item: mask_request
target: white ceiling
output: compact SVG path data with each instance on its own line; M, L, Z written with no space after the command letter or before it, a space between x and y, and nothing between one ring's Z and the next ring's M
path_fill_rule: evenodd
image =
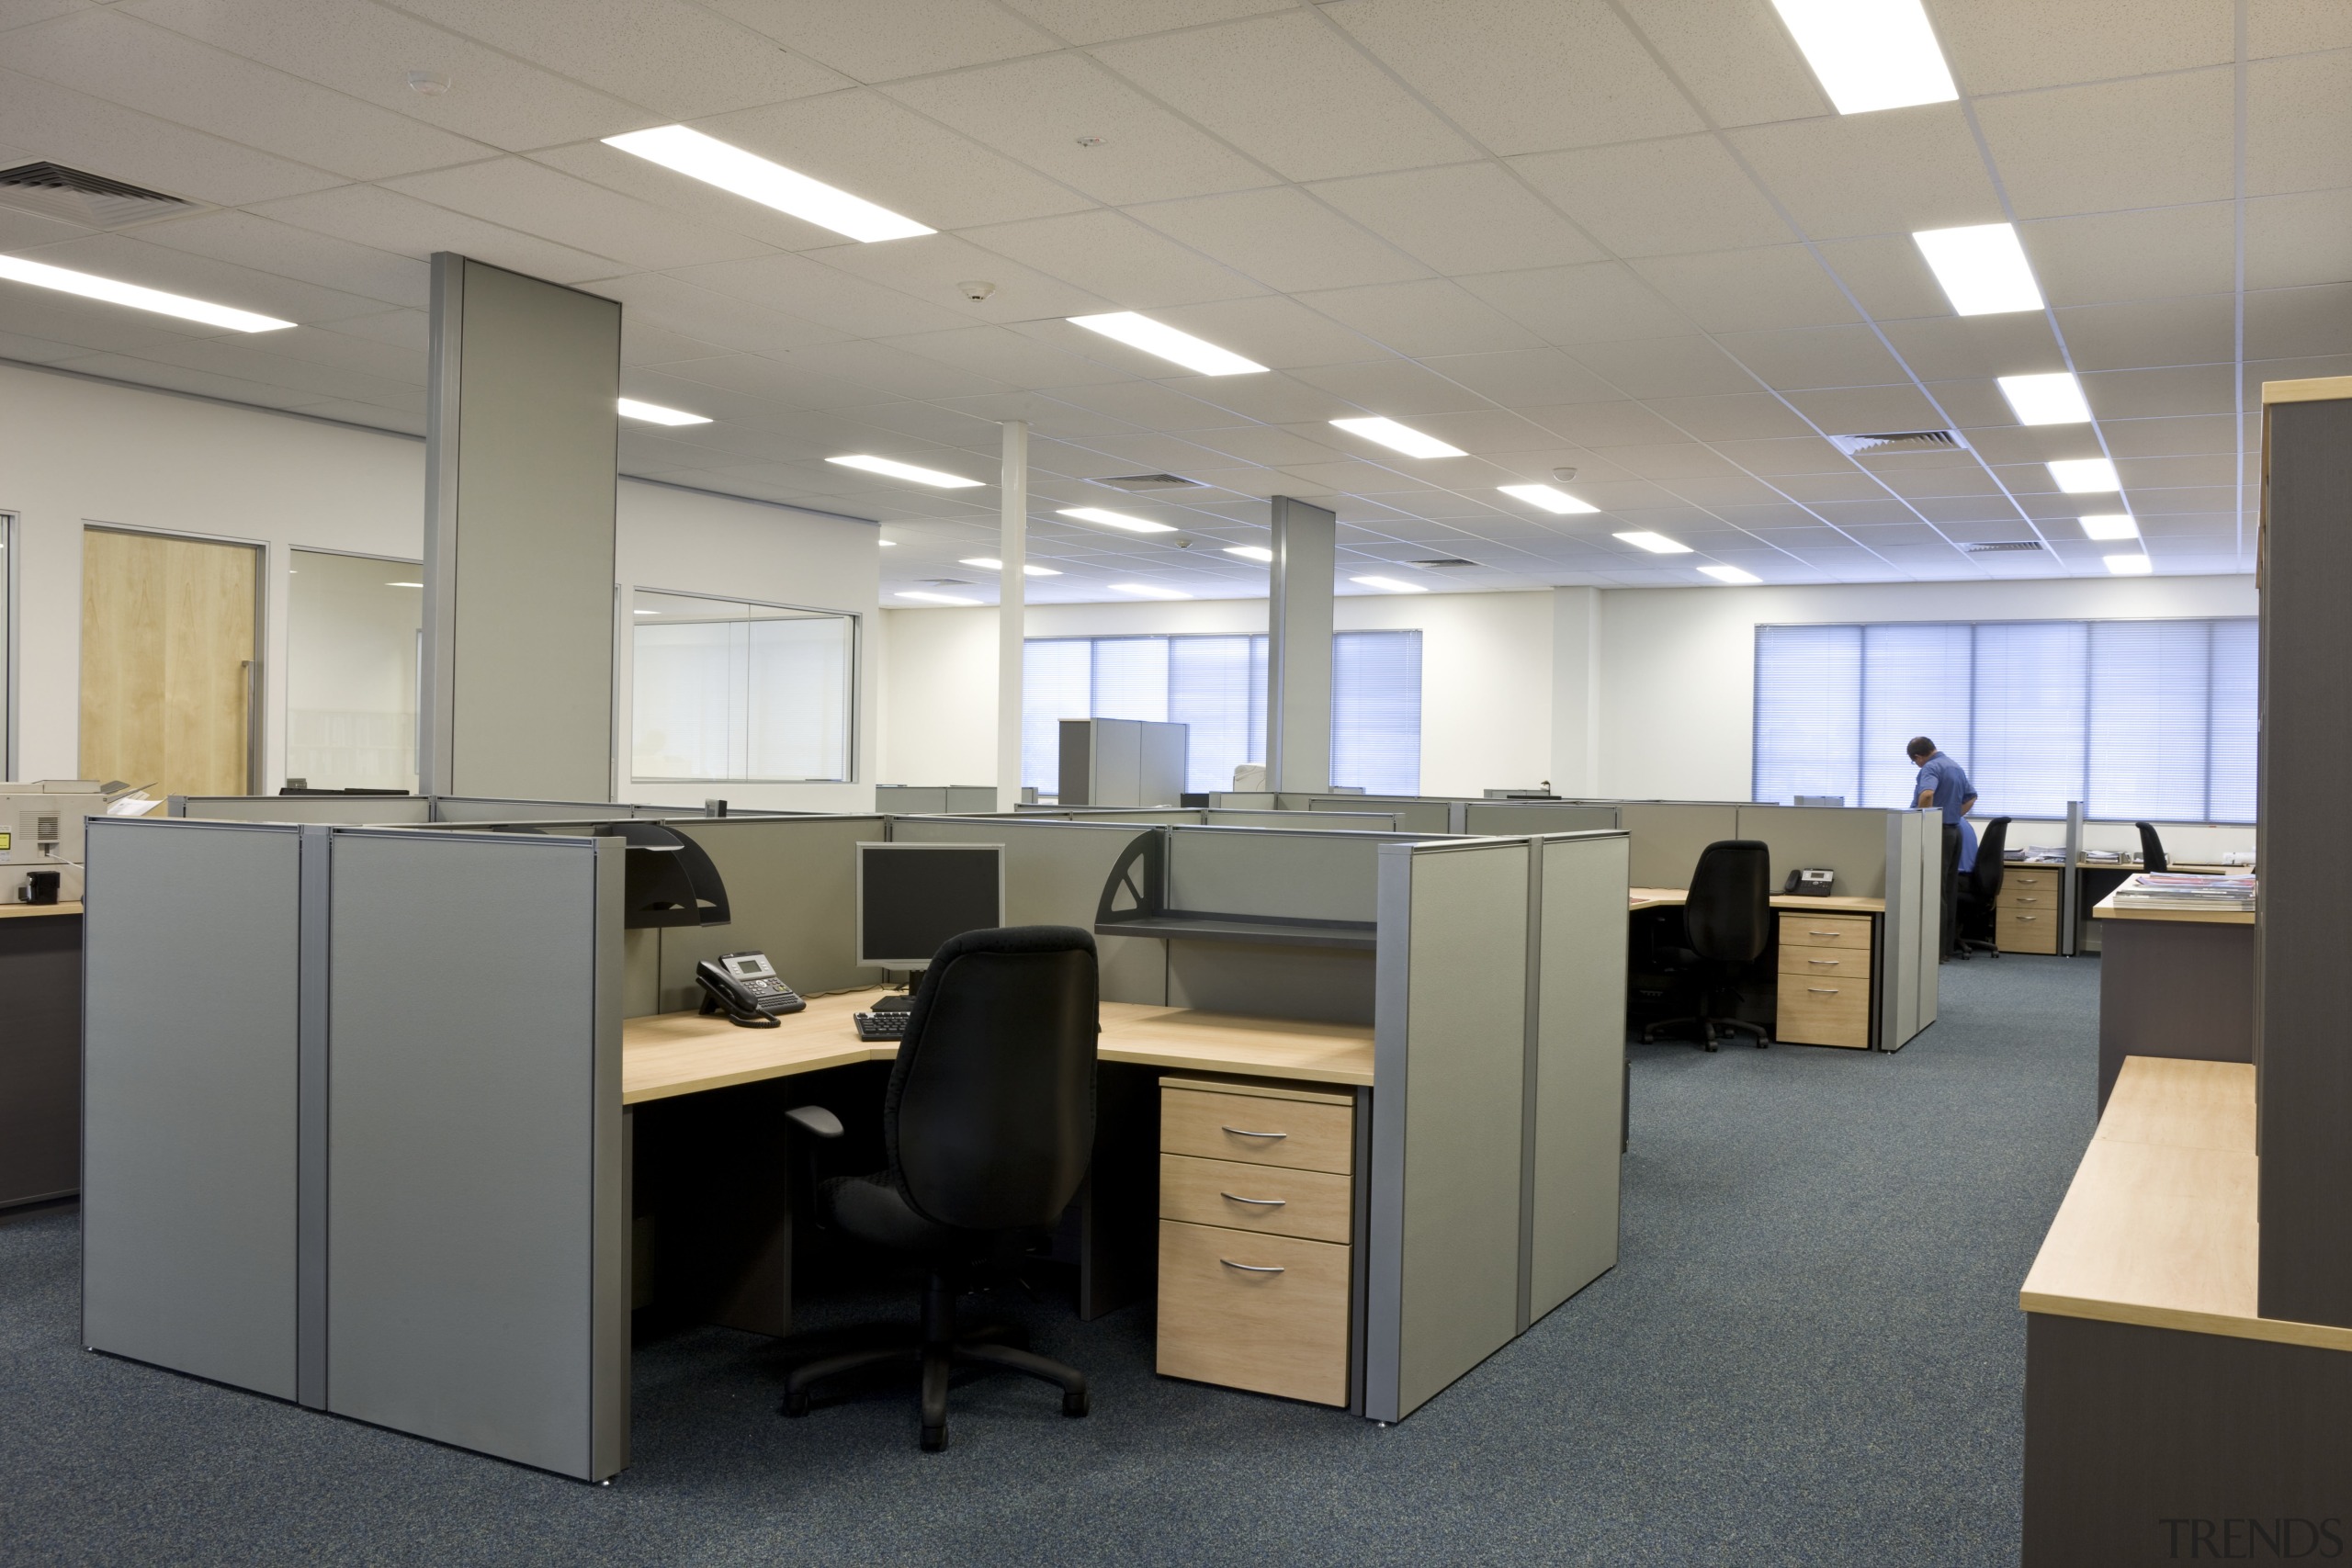
M428 254L450 249L623 300L627 395L714 416L690 429L623 424L625 473L881 521L886 589L993 576L956 563L994 550L996 491L929 491L823 462L865 451L993 480L1001 420L1032 423L1033 558L1064 574L1031 582L1035 600L1114 599L1116 581L1229 597L1263 592L1263 571L1217 548L1261 541L1274 492L1336 507L1346 576L1381 570L1441 587L1698 584L1694 563L1730 562L1775 583L2105 574L2073 519L2114 499L2055 494L2044 458L2111 455L2159 573L2250 570L2260 381L2352 372L2352 8L2336 0L1928 0L1961 102L1836 117L1766 0L0 0L0 160L51 160L203 203L199 212L105 233L0 207L0 250L297 320L295 331L247 337L0 282L0 356L412 433L424 420ZM688 123L936 227L936 235L861 245L629 157L598 139L672 120ZM2015 220L2051 306L2047 313L1956 319L1906 236L1910 230ZM1070 313L1140 310L1273 367L1269 375L1201 378L1068 324ZM2019 428L1991 378L2074 368L2097 424ZM1964 433L1963 453L1849 461L1825 434L1949 426ZM1328 424L1365 412L1400 418L1472 455L1415 461ZM1604 515L1555 518L1495 492L1559 468ZM1091 502L1174 523L1192 544L1107 533L1052 515ZM1122 497L1096 479L1163 469L1199 482L1187 500ZM1629 527L1668 533L1699 554L1648 557L1610 537ZM1972 557L1964 543L2039 538L2045 550ZM411 90L417 71L448 78L444 96Z

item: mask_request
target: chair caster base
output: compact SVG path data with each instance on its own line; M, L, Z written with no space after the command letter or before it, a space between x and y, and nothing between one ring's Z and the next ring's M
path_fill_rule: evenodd
M937 1427L925 1426L922 1428L920 1445L923 1452L943 1452L947 1447L947 1432L944 1425Z
M1064 1393L1062 1403L1062 1413L1065 1417L1084 1417L1090 1413L1091 1406L1089 1393L1082 1391Z
M1709 1039L1703 1042L1703 1049L1709 1053L1714 1053L1718 1051L1718 1044L1714 1040Z
M796 1391L788 1393L781 1411L786 1417L804 1418L808 1416L810 1409L810 1396L806 1391Z

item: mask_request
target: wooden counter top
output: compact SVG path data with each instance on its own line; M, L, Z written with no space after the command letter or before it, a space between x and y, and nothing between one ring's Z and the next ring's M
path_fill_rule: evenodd
M2152 907L2139 904L2118 905L2115 894L2097 902L2092 912L2094 918L2107 919L2166 921L2188 923L2211 923L2250 926L2256 923L2256 915L2251 911L2195 908Z
M2257 1157L2255 1151L2254 1069L2250 1064L2132 1056L2126 1058L2104 1115L2019 1293L2025 1311L2352 1351L2352 1329L2263 1318L2257 1314Z
M52 904L0 903L0 919L71 915L78 916L84 913L84 905L77 901L62 901Z
M1884 898L1839 896L1773 895L1770 901L1774 908L1856 913L1883 913L1886 907ZM1629 908L1634 910L1682 905L1688 899L1688 889L1680 888L1634 887L1629 889Z
M623 1021L622 1099L626 1105L864 1062L892 1060L897 1042L858 1040L852 1018L884 992L875 988L810 998L804 1012L785 1016L775 1030L743 1029L721 1018L680 1011ZM1153 1005L1105 1002L1100 1006L1100 1059L1186 1071L1354 1085L1372 1084L1374 1051L1372 1028L1244 1017Z

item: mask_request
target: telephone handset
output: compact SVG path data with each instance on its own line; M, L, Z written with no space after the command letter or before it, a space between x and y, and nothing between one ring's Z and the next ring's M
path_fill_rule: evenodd
M740 1027L773 1028L781 1026L778 1015L800 1011L807 1004L777 974L763 953L724 953L715 960L698 961L694 976L704 994L699 1011L702 1016L724 1015Z

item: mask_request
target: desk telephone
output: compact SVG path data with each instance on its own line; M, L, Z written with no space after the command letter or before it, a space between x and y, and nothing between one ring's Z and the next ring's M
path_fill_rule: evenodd
M1835 870L1823 868L1799 868L1789 872L1784 884L1783 895L1826 897L1831 895L1835 879Z
M722 1013L740 1027L779 1028L779 1015L803 1010L807 1003L778 976L763 953L752 952L725 954L697 963L694 978L704 993L699 1011L705 1017Z

